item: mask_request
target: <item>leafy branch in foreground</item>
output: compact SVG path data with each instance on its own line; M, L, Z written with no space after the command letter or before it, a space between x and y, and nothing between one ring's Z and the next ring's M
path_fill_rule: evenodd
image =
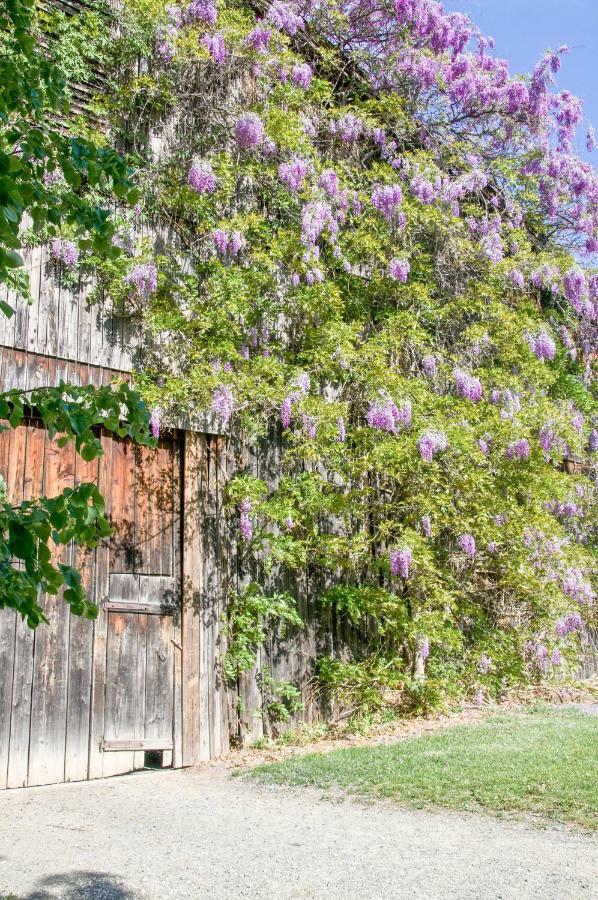
M83 483L77 486L65 488L58 496L26 500L16 507L10 504L4 484L0 496L0 608L8 607L16 609L32 629L47 620L39 603L43 593L55 595L64 587L64 598L74 614L94 619L98 608L87 600L79 572L72 566L57 560L56 549L72 541L91 549L113 532L106 517L103 497L95 484ZM138 393L125 384L97 388L92 386L79 387L61 384L55 388L44 388L26 392L15 390L0 395L0 418L7 420L10 427L17 428L31 410L42 421L49 435L61 447L74 440L75 449L86 462L104 454L99 433L101 427L118 437L127 437L151 447L156 444L149 431L149 413Z

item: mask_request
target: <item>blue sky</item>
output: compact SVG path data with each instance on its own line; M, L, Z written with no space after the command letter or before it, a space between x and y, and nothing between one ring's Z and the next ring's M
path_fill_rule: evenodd
M571 47L571 53L564 58L557 82L558 89L567 89L583 99L587 124L592 124L598 134L598 0L444 0L443 4L446 10L467 13L484 34L491 35L496 41L495 54L510 60L512 74L530 72L538 59L548 47L556 48L564 43ZM580 135L579 149L587 159L585 133ZM598 164L598 150L589 156L594 164Z

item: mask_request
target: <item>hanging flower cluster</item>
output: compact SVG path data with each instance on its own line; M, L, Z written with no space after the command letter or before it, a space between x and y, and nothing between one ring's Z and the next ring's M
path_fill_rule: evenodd
M125 282L133 287L135 293L141 300L147 300L152 294L156 292L158 285L158 274L156 265L153 262L137 264L128 275L125 276Z
M53 260L57 262L61 262L67 269L73 269L77 267L79 260L79 252L75 243L72 241L59 238L53 238L50 242L50 255Z

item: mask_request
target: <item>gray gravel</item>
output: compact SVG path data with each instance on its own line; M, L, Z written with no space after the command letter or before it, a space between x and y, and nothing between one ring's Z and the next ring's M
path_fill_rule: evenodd
M316 791L262 786L231 777L225 769L212 767L198 770L148 772L102 781L5 792L0 797L0 891L28 900L54 898L116 900L199 898L360 898L477 898L598 898L597 844L588 836L557 828L540 829L521 823L509 823L478 816L405 810L395 807L367 807L351 802L333 803Z

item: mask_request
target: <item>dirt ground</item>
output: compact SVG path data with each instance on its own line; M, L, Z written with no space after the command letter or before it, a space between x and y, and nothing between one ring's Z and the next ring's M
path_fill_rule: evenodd
M483 816L411 811L389 806L365 806L350 801L333 802L316 791L262 786L234 776L224 764L192 770L148 771L109 780L4 792L0 797L0 893L28 900L89 898L93 900L151 900L263 898L311 898L375 900L383 898L476 898L575 900L598 897L598 849L592 837L559 828L539 828L530 824L498 821Z

